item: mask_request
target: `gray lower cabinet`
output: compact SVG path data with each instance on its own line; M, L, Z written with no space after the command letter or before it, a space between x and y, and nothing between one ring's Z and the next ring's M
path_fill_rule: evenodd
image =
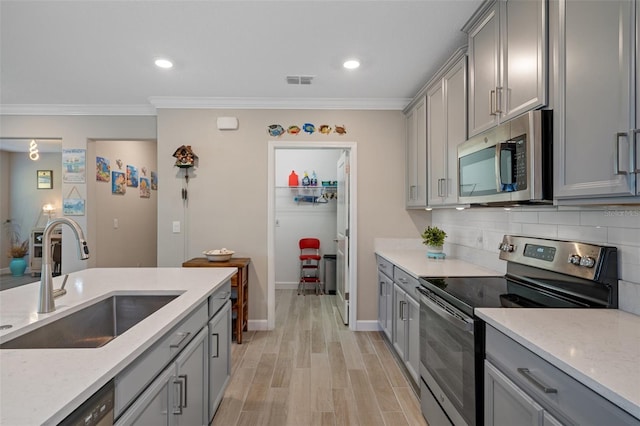
M208 424L208 387L207 374L208 370L207 361L207 346L208 328L203 328L172 363L160 374L125 413L116 422L117 426L126 425L156 426L167 425L183 425L187 426Z
M378 321L380 329L384 332L391 343L392 339L393 300L393 264L377 255L378 271L378 293L379 297L378 304Z
M517 425L559 425L563 424L547 412L533 399L489 362L485 360L485 425L502 425L506 426Z
M489 325L486 326L486 358L484 366L485 391L484 400L485 417L484 425L489 426L535 425L544 426L578 424L582 425L639 426L640 421L531 351Z
M230 334L232 318L231 317L231 303L229 300L224 307L210 320L208 325L209 339L209 349L208 353L209 361L209 406L208 411L210 420L212 419L222 399L231 375L231 348L228 343L231 339Z
M392 323L393 325L393 346L399 357L403 360L406 367L416 385L419 383L419 318L420 311L419 304L416 299L395 282L393 288L394 312Z

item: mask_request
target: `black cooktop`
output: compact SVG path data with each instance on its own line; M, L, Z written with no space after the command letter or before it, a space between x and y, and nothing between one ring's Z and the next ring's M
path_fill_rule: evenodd
M574 298L570 299L563 295L556 294L549 290L538 287L531 283L519 282L507 276L466 276L464 277L440 277L436 278L424 277L420 279L421 285L447 301L463 312L472 315L475 308L497 308L501 307L512 308L534 307L541 308L561 308L594 307L587 301Z

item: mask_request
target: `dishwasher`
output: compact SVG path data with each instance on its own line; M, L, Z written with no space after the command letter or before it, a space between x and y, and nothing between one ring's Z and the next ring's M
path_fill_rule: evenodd
M63 426L112 426L114 423L114 382L111 380L87 400L83 403L59 424Z

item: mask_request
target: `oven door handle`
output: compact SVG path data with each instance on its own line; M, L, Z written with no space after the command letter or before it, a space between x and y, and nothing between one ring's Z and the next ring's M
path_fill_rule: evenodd
M457 317L452 314L439 305L432 301L426 296L423 293L421 296L421 303L425 304L428 307L436 314L449 323L453 325L459 329L466 332L473 333L473 320L464 320ZM419 290L421 293L423 292Z

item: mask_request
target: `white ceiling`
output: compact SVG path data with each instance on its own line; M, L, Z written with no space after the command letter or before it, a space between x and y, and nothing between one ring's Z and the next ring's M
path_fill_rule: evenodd
M0 105L3 113L42 112L67 109L77 112L103 110L146 113L154 111L153 106L183 105L242 107L271 105L275 107L339 107L402 108L437 70L454 50L465 43L465 36L460 30L482 0L304 1L135 0L121 1L78 0L74 1L46 0L40 1L0 0ZM315 75L311 86L286 85L286 75ZM176 65L170 70L160 70L152 62L159 56L171 58ZM355 56L363 63L358 70L349 71L342 68L343 60Z

